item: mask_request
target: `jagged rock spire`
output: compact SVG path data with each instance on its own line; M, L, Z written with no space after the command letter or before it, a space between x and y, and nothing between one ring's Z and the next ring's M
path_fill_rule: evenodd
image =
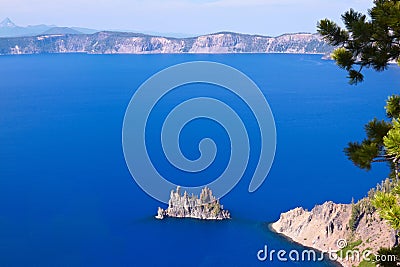
M185 191L182 196L181 191L179 185L176 190L177 191L172 190L170 195L169 206L166 210L159 208L157 214L156 219L162 219L166 216L169 217L206 219L207 220L221 220L230 218L230 214L228 210L223 210L223 206L219 202L212 194L211 189L206 187L201 190L200 198L192 194L191 196Z

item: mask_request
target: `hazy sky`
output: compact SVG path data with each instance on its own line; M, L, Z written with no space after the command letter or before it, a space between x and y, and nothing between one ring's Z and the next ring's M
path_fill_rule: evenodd
M372 0L304 0L300 1L292 0L160 0L149 1L145 0L0 0L0 18L10 17L17 25L40 24L55 24L59 26L78 26L99 29L127 29L131 30L198 34L222 31L232 31L246 33L254 33L274 36L289 32L316 32L316 22L320 19L328 17L338 21L342 13L352 7L357 10L364 12L372 6Z

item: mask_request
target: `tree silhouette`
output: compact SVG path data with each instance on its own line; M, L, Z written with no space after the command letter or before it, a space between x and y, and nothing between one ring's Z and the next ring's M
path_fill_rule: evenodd
M391 61L398 61L400 54L400 1L388 0L374 0L374 6L368 11L369 19L366 15L351 9L341 16L346 29L341 28L338 24L328 19L324 19L318 22L317 27L318 31L329 44L338 47L332 54L332 58L336 61L337 65L347 71L350 84L356 84L364 79L362 72L364 68L372 68L378 71L385 70Z
M366 15L351 9L342 15L342 20L345 26L344 30L334 22L326 18L318 22L317 30L329 44L337 47L331 55L338 66L347 71L350 84L356 84L363 81L364 77L362 73L364 68L372 68L377 71L384 71L391 61L396 61L400 66L400 0L375 0L372 7L368 12L369 17ZM400 95L392 95L387 100L385 108L388 121L375 119L365 125L366 138L360 142L350 142L344 151L348 158L357 166L363 169L369 170L373 162L387 162L391 168L391 175L396 185L390 192L377 192L371 202L379 212L380 216L388 222L396 231L396 245L398 245L398 233L400 229L400 194L399 173L400 151ZM396 247L391 249L381 249L378 253L383 256L390 252L400 256L400 249ZM398 264L399 260L395 262L377 262L383 266L394 266Z
M398 119L400 116L400 96L394 95L388 98L385 106L387 117L392 119L392 121L379 120L375 118L364 126L366 137L362 142L350 142L344 150L347 157L357 166L363 169L370 170L371 168L371 164L375 162L387 162L390 166L397 180L399 177L400 149L400 123Z

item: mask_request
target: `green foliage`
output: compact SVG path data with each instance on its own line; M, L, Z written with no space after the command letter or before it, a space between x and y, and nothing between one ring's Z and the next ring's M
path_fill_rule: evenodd
M371 203L370 199L366 198L359 200L355 205L353 200L352 202L351 211L351 215L349 221L349 225L351 232L355 232L361 219L366 215L369 215L374 213L376 209L375 208Z
M374 6L369 11L369 17L366 15L351 9L342 15L342 20L345 26L344 30L334 22L328 19L324 19L318 22L317 27L318 31L328 43L334 46L341 46L333 53L333 57L336 61L338 65L348 71L348 76L350 84L356 84L363 81L362 69L371 67L378 71L385 70L390 60L399 60L400 52L399 42L400 40L400 2L392 0L374 0Z
M393 193L399 195L400 195L400 185L397 184L392 190Z
M376 208L374 207L369 199L364 199L359 202L360 204L360 209L363 214L365 214L372 215L376 210Z
M367 123L364 127L368 140L372 140L370 141L379 145L383 145L383 138L387 135L388 131L392 128L392 124L389 122L384 121L386 120L380 120L380 121L376 118L373 119L373 120Z
M372 205L378 210L380 217L387 221L395 230L400 230L400 186L393 187L399 180L400 143L400 123L399 118L400 104L400 96L394 95L388 98L386 106L386 111L389 117L393 118L391 123L383 120L379 121L376 118L365 125L366 138L361 143L357 142L350 142L344 150L347 157L357 166L363 169L370 170L372 162L386 162L390 164L391 170L395 177L395 183L387 179L376 190L372 190L367 194L371 200ZM359 221L363 214L363 209L356 204L352 206L352 212L349 223L349 227L353 231L357 228Z
M350 142L346 148L344 150L345 153L348 158L349 159L358 167L363 169L370 170L371 168L371 164L376 157L378 157L380 152L377 144L368 140L364 140L362 143L354 142Z
M359 267L376 267L376 263L375 265L374 261L370 260L369 261L364 259L358 266Z
M348 75L347 77L349 80L349 82L351 85L356 84L363 81L364 79L363 74L362 76L361 71L357 71L353 69L351 69L348 71Z
M389 130L387 134L383 139L388 155L393 156L395 161L396 160L400 158L400 122L396 120L393 120L393 128Z
M341 44L347 40L349 39L349 33L346 31L340 28L336 23L326 19L319 21L317 28L318 26L318 31L321 35L325 37L325 38L331 45L336 46Z
M352 231L354 232L356 230L360 220L362 216L360 207L359 203L355 204L352 204L352 207L351 216L349 220L349 226L351 230Z
M374 199L377 192L392 193L390 192L396 193L395 189L398 187L398 181L392 179L387 178L379 184L377 184L376 188L372 188L368 193L368 199L370 200Z
M391 180L388 178L381 182L383 183L377 185L376 189L371 189L368 193L368 202L373 206L374 210L370 210L371 214L375 209L377 210L381 218L385 220L390 224L392 228L396 230L400 230L400 186L399 181Z
M355 61L351 52L342 47L335 49L331 56L336 62L336 64L340 67L349 71L354 63L355 63Z
M364 77L361 72L365 68L372 68L377 71L382 71L386 69L390 61L395 60L400 64L400 0L374 0L374 5L368 12L369 17L352 9L342 14L342 20L345 26L344 30L334 22L328 19L319 20L317 27L318 31L328 43L338 47L331 56L339 67L347 71L350 84L356 84L363 81ZM363 169L370 170L372 162L387 162L391 168L391 175L395 175L396 183L387 180L376 190L371 190L368 194L371 203L378 211L381 217L387 221L396 231L400 231L400 189L399 183L400 139L400 95L393 95L388 98L385 108L387 117L393 122L380 121L376 118L365 125L366 138L361 142L350 142L344 150L347 157L357 166ZM363 207L358 204L352 204L352 211L350 221L350 228L354 231L357 227L359 219L363 214ZM380 250L381 255L395 254L400 256L400 251L398 247L391 250L385 249ZM359 246L353 243L349 245L340 252L344 255L349 250ZM397 266L397 262L376 262L382 266ZM365 266L368 266L366 261Z
M399 119L400 115L400 96L398 95L393 95L389 97L387 101L387 105L385 107L386 113L389 118Z
M371 170L371 164L375 162L388 162L397 180L399 174L400 144L400 122L395 119L389 122L375 118L363 126L367 137L361 142L350 142L344 150L345 155L358 167L367 170ZM389 97L386 103L386 111L388 115L393 118L400 116L400 96L394 95Z
M348 245L337 252L337 255L342 258L345 258L348 251L358 250L357 247L362 244L362 240L356 240L358 241L351 242L347 244Z
M375 256L374 254L370 254L369 256L368 254L368 257L363 259L358 266L359 267L375 267L376 265L375 260ZM369 248L366 248L363 252L367 250L371 251L373 249Z
M213 213L215 217L216 216L220 213L220 205L218 204L219 205L214 205L213 209Z
M399 203L398 194L381 192L377 192L374 199L373 198L372 203L377 209L381 218L385 219L395 230L400 230L400 207Z
M372 201L373 205L378 209L388 209L397 204L397 200L395 195L391 193L381 192L377 192L375 195L374 199Z
M388 178L383 181L382 182L380 186L381 186L381 190L380 191L388 193L396 193L396 191L395 191L398 186L397 182L399 181L394 181Z

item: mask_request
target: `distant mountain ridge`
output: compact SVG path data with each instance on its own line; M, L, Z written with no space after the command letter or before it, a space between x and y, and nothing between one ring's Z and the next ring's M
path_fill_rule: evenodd
M21 27L12 22L8 17L0 23L0 55L49 53L77 53L100 54L150 54L173 53L294 53L317 54L325 54L332 51L332 47L325 43L318 34L303 33L287 34L275 37L227 32L222 32L192 37L166 37L133 32L103 31L99 32L92 29L73 27L59 27L52 25L40 25Z
M16 24L14 24L8 17L6 18L1 22L0 23L0 28L13 28L17 27Z
M83 33L79 31L72 28L66 27L55 27L51 28L42 33L43 35L58 34L81 34Z
M65 29L64 32L68 31L78 34L72 31L77 31L83 34L92 34L100 31L100 30L78 27L59 27L55 25L47 25L43 24L37 25L30 25L25 27L19 26L13 22L8 17L0 22L0 37L17 37L34 36L47 33L47 31L53 31L53 34L55 29L59 29L58 30L57 34L63 33L61 29ZM148 31L146 31L145 34L156 36L166 36L178 38L184 38L196 36L195 34L175 33L169 32L163 33ZM116 29L109 31L118 32L125 32L140 33L136 30L126 30Z
M54 53L76 53L99 54L152 54L175 53L291 53L314 54L327 54L333 49L329 44L325 43L320 35L307 33L286 34L276 37L270 37L258 35L252 35L229 32L223 32L187 38L175 38L155 36L137 33L115 32L104 31L91 34L79 34L57 33L43 34L31 37L0 38L0 55L23 54Z
M33 36L50 33L57 34L92 34L99 31L97 30L84 28L74 27L58 27L54 25L46 25L42 24L40 25L30 25L25 27L19 26L12 22L10 18L6 18L0 22L0 37L22 37Z
M4 20L0 22L0 37L7 37L28 36L34 36L42 33L56 26L52 25L43 25L45 24L31 26L23 27L17 25L8 18L5 18Z

